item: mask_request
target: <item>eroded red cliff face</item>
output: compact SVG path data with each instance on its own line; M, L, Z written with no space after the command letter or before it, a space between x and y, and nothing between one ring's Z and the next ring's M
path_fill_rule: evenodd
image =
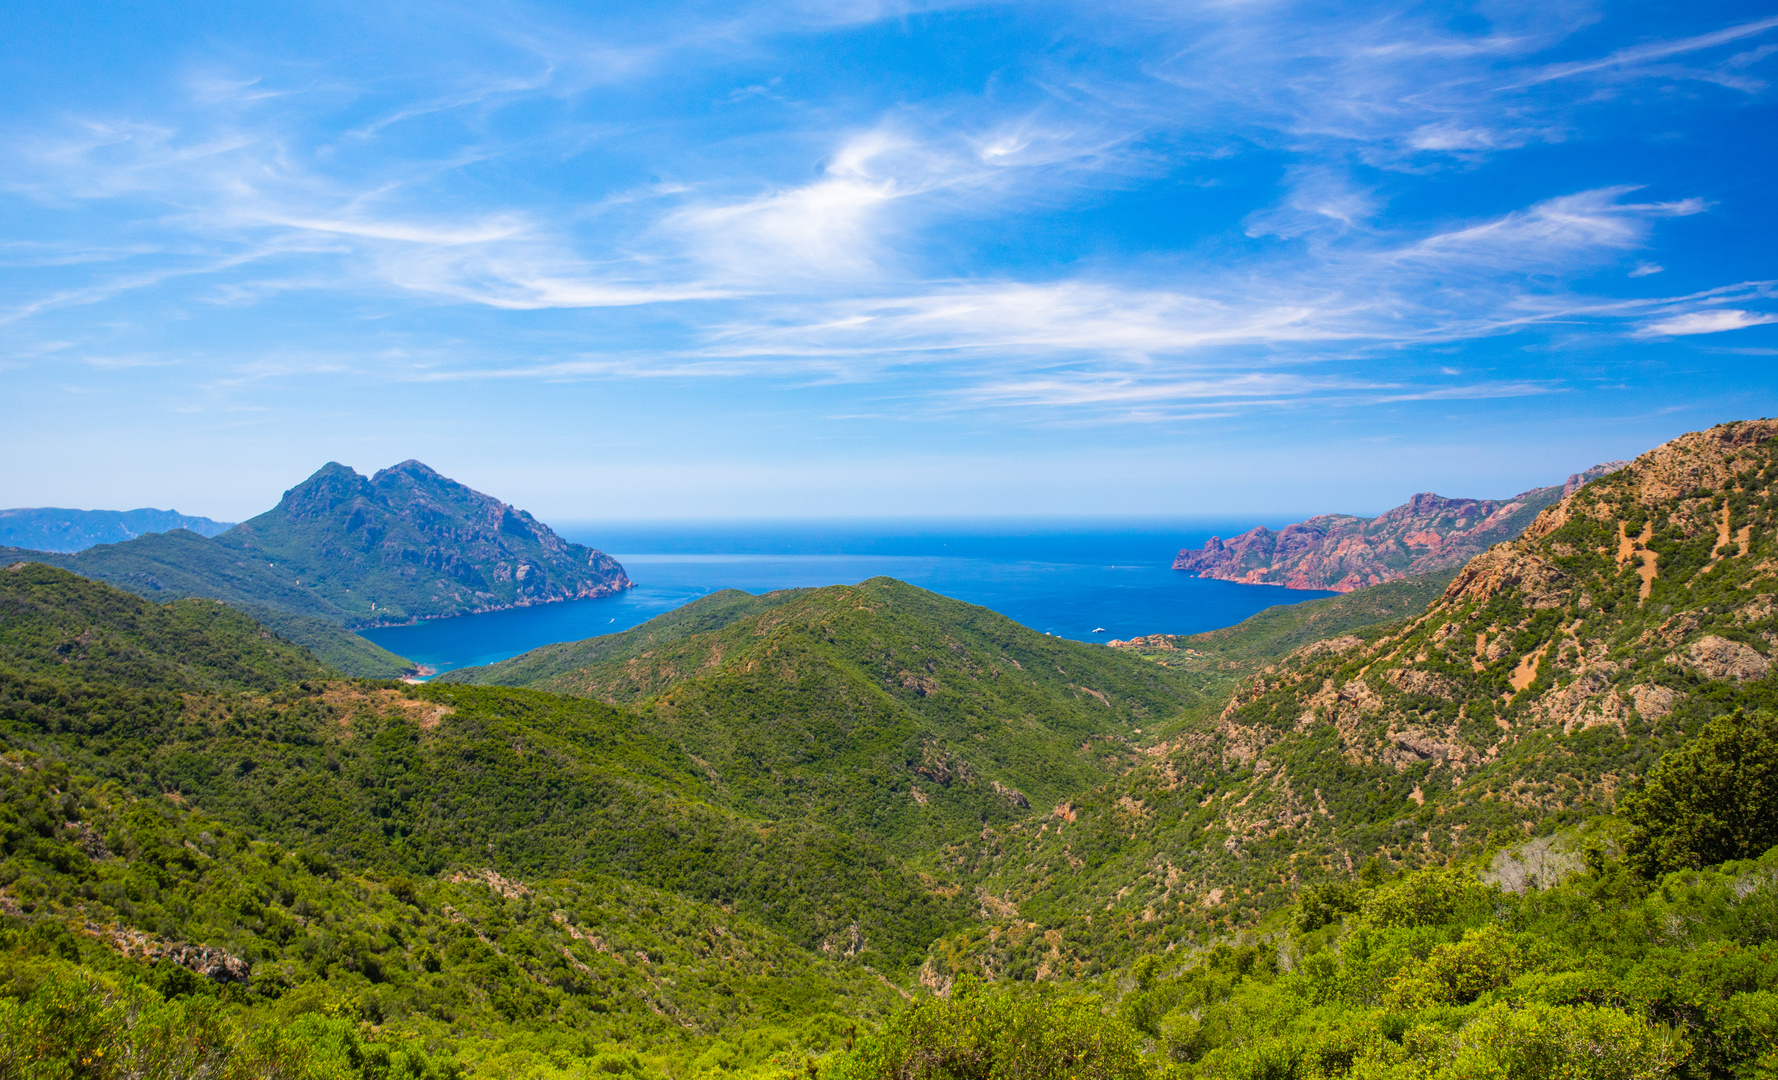
M1570 476L1565 484L1530 490L1507 500L1447 498L1431 493L1415 494L1408 502L1375 518L1333 514L1315 516L1275 532L1261 526L1227 541L1215 536L1200 550L1182 549L1172 567L1205 577L1246 583L1345 592L1405 576L1462 565L1494 544L1514 539L1545 509L1591 480L1625 467L1626 462L1609 462Z

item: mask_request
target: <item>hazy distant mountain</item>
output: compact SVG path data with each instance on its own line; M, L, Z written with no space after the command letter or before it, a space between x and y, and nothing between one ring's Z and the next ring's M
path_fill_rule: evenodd
M69 553L97 545L123 542L145 534L185 529L211 538L232 527L232 523L220 522L199 516L184 515L172 510L142 509L124 511L53 508L0 509L0 546Z
M1622 469L1629 463L1615 460L1570 476L1565 484L1533 489L1505 500L1447 498L1431 493L1416 494L1405 504L1373 518L1336 514L1318 515L1275 532L1261 526L1227 541L1215 536L1200 550L1182 549L1172 568L1195 572L1198 576L1246 583L1345 592L1406 576L1458 567L1494 544L1515 539L1543 509L1563 499L1587 482Z

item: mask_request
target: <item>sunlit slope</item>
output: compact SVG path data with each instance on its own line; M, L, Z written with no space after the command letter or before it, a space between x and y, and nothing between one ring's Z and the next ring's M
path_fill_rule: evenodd
M898 995L869 971L800 947L745 916L637 883L595 874L520 880L473 862L433 877L377 871L328 853L319 839L294 850L166 796L133 797L113 786L81 779L51 761L14 752L0 769L0 850L6 858L5 924L34 928L23 940L50 943L49 957L77 959L88 970L138 977L172 995L221 996L265 1010L260 1020L310 1011L340 1017L385 1041L417 1040L438 1054L441 1044L501 1075L496 1041L529 1031L554 1035L544 1046L579 1056L608 1042L680 1068L700 1054L721 1054L749 1065L798 1038L820 1048L844 1032L833 1011L864 1020L882 1014ZM6 958L12 988L26 964L16 955ZM46 832L34 826L47 814L59 823Z
M70 555L0 547L0 566L43 565L58 567L159 603L192 599L223 602L273 628L281 636L304 647L343 673L364 677L395 677L413 669L412 663L340 627L336 611L315 599L263 561L247 559L191 531L176 530L141 536L122 544L99 545Z
M1677 439L1548 509L1521 538L1478 556L1419 616L1305 646L1247 681L1218 717L1171 737L1162 756L1076 799L1063 811L996 830L951 852L955 867L973 867L991 894L1085 949L1096 939L1165 943L1209 927L1243 923L1317 874L1347 875L1374 854L1388 866L1430 862L1609 812L1663 752L1724 711L1778 704L1769 656L1778 634L1778 498L1778 422L1727 425Z
M622 634L538 650L504 663L450 675L464 681L520 684L634 705L652 729L684 750L734 805L775 817L812 816L911 852L980 832L984 823L1012 821L1131 766L1159 729L1201 700L1165 668L1105 647L1041 635L990 611L884 577L856 585L787 591L758 597L727 591Z
M217 601L188 599L162 605L40 563L15 563L0 570L0 670L45 675L80 683L117 683L133 687L183 691L270 689L291 681L328 677L335 674L302 648L275 635L246 616Z
M464 864L537 875L577 872L615 873L703 900L736 906L812 948L825 944L893 968L960 917L957 903L916 878L881 847L807 815L773 819L742 812L691 755L629 711L582 699L505 688L450 686L415 690L335 681L312 657L215 601L181 601L164 607L52 568L24 564L0 574L0 745L62 760L141 794L174 792L258 836L315 848L350 865L425 874Z
M883 849L812 820L764 821L724 810L699 766L677 747L638 726L634 715L597 703L527 691L469 687L428 688L412 696L391 689L312 683L265 696L185 695L117 686L79 692L63 681L0 674L0 739L5 745L60 758L139 793L174 792L252 834L295 846L311 845L348 865L430 874L452 867L473 866L532 876L585 872L614 874L700 900L731 905L811 948L826 945L893 969L959 918L956 904L919 881Z

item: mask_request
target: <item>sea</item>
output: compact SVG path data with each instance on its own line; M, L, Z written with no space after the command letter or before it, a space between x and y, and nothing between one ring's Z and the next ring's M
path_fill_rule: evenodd
M1232 625L1268 607L1325 597L1332 593L1207 580L1169 568L1181 547L1200 547L1212 535L1231 537L1261 524L1276 528L1301 517L1272 520L1186 518L1076 521L1049 519L634 522L567 521L553 526L564 538L610 552L637 586L613 597L555 603L362 631L363 636L436 672L496 662L540 646L620 632L718 590L733 588L756 594L784 588L849 584L884 575L994 610L1036 631L1081 641L1099 642L1154 633L1188 634Z

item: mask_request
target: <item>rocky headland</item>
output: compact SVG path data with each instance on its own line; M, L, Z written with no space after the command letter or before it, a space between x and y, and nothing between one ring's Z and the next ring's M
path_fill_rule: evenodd
M567 541L531 515L410 459L368 477L331 462L285 493L275 507L210 539L186 529L152 533L71 553L0 547L0 563L43 562L163 603L187 596L227 602L351 674L389 676L412 667L395 657L344 630L613 594L632 586L622 566L604 552ZM378 657L347 655L372 648Z
M1182 549L1171 566L1206 578L1300 589L1348 592L1398 578L1461 566L1494 544L1514 539L1546 508L1575 493L1583 484L1623 468L1629 463L1615 460L1572 475L1563 484L1533 489L1504 500L1448 498L1431 493L1415 494L1408 502L1374 518L1337 514L1318 515L1275 532L1261 526L1228 540L1213 536L1201 550Z

